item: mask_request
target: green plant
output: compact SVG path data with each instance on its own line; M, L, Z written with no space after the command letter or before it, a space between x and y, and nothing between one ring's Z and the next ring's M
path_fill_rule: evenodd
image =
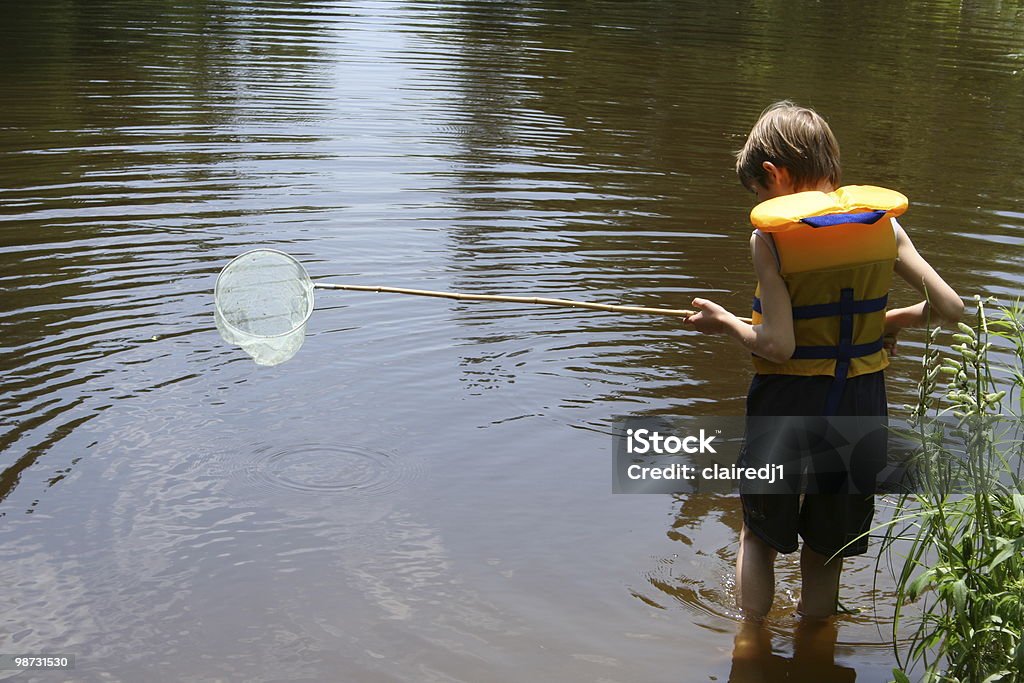
M997 681L1024 682L1024 486L1020 474L1022 456L1020 418L1024 410L1024 312L1019 303L1002 309L998 317L991 317L980 298L973 324L960 323L949 356L933 348L938 329L931 330L927 338L917 404L910 415L917 448L915 467L919 480L915 491L896 498L892 519L882 525L885 530L880 555L894 561L897 597L893 626L894 642L899 631L909 627L910 635L905 655L895 646L899 668L893 671L896 682L909 681L908 671L920 672L924 681L978 683ZM920 615L909 616L906 606L916 602ZM940 391L940 378L949 378L944 392ZM994 356L1010 359L995 364Z

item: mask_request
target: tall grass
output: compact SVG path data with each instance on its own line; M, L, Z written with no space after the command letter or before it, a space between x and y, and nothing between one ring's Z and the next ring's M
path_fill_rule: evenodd
M971 324L960 323L951 353L942 354L934 347L938 328L930 331L925 349L918 399L910 422L917 446L916 465L919 486L896 499L892 519L885 523L880 559L887 556L895 574L897 590L893 635L910 636L905 646L895 645L899 667L892 672L897 683L909 681L908 671L929 682L986 683L997 681L1024 683L1024 482L1021 478L1022 449L1020 419L1024 411L1024 312L1019 303L990 314L979 298L975 317ZM1000 349L999 357L1010 360L995 363L994 342ZM913 613L906 608L916 602Z

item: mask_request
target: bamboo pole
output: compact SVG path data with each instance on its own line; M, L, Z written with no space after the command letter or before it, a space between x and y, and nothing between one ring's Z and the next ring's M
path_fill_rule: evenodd
M403 294L460 300L489 301L538 305L582 308L630 314L655 315L678 317L689 317L697 312L692 310L604 304L556 298L472 294L381 286L322 283L317 282L313 286L322 289ZM750 318L740 318L742 322L751 323Z

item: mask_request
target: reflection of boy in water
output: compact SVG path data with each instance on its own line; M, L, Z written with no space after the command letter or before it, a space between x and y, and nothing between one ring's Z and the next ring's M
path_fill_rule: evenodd
M760 624L749 622L741 624L735 639L731 671L728 679L729 683L774 683L778 681L789 681L793 683L851 683L857 679L856 670L835 664L835 649L837 634L834 622L814 620L801 622L796 628L792 658L788 659L772 652L771 634Z
M756 372L747 397L747 415L886 415L886 400L882 370L889 363L881 336L893 339L902 328L925 325L929 303L885 311L888 283L893 271L929 298L934 316L956 321L963 313L963 302L914 248L912 241L892 217L898 211L874 198L905 197L882 188L845 188L837 194L840 172L838 145L827 123L812 110L783 101L766 108L737 156L736 173L760 203L751 216L784 215L778 231L755 230L749 242L758 283L754 324L746 324L720 306L703 298L692 300L699 312L684 321L703 333L727 333L753 354ZM802 591L798 610L805 616L824 617L835 613L842 557L866 552L866 542L847 544L870 528L874 500L862 495L743 495L744 520L737 563L738 604L750 618L767 615L774 597L774 562L777 552L795 552L798 534L804 540L801 556Z

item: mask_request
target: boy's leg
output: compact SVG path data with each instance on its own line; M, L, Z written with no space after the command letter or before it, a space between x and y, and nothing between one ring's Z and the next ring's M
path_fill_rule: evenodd
M770 609L773 601L775 589L774 574L774 564L777 551L758 537L744 523L740 537L740 546L737 558L737 597L739 606L747 617L756 618L763 618Z
M802 590L798 612L807 617L826 617L835 613L842 565L841 556L828 561L833 555L850 556L866 553L868 546L867 533L870 529L874 508L873 496L855 495L809 495L805 496L801 514L801 535L804 541L801 553Z
M805 617L822 618L835 614L842 563L842 557L833 558L829 562L829 556L823 555L811 549L805 542L801 551L801 576L802 582L801 595L798 605L798 612Z

